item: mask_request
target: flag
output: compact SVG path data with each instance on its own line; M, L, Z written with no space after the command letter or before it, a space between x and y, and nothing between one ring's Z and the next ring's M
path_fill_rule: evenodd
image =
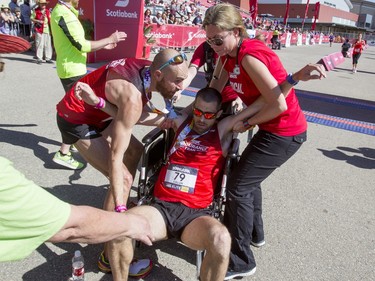
M252 19L253 24L256 24L257 13L258 9L258 5L257 0L249 0L250 11L250 15Z
M311 28L313 30L315 30L316 25L316 21L319 15L320 6L320 2L316 2L315 6L314 21Z
M290 5L289 0L287 0L286 6L286 10L284 18L284 22L283 23L285 27L287 24L288 19L289 15L289 7Z
M305 12L302 22L302 29L303 29L305 22L305 20L307 16L309 5L309 1L311 0L307 0L305 11Z

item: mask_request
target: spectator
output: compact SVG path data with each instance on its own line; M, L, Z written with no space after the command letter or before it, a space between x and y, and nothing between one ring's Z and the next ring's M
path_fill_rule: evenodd
M169 13L168 22L166 23L171 24L176 24L176 17L171 13L170 15Z
M162 18L161 16L161 12L157 12L156 17L155 15L152 19L152 22L157 24L159 26L166 24L165 23Z
M200 12L198 12L197 16L193 19L192 24L197 26L201 26L203 21L202 20L202 13Z
M19 0L11 0L10 4L9 2L9 6L11 13L15 14L13 13L15 13L15 8L19 8L18 1Z
M1 6L0 19L0 33L3 34L10 35L11 33L12 26L14 21L14 17L12 13L10 12L10 8L7 6L3 5Z
M14 22L12 23L12 27L10 33L15 36L20 36L21 17L21 15L20 8L18 7L15 8L14 18Z
M47 2L46 0L38 0L38 7L34 11L31 16L31 20L34 24L35 37L36 55L37 59L36 63L41 64L45 56L46 63L52 63L52 43L50 26L51 20L51 16L50 11L46 8Z
M30 0L24 0L24 3L20 5L21 15L21 34L26 40L30 40L31 30L31 13Z
M144 13L144 24L146 24L147 25L152 23L151 15L151 11L150 9L146 9Z

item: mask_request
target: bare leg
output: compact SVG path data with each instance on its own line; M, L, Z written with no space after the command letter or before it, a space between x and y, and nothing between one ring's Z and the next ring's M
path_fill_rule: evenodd
M217 220L208 216L204 216L193 220L192 222L185 227L181 239L187 246L195 250L206 250L206 254L203 260L200 275L200 281L211 281L224 280L225 275L228 267L231 243L230 235L226 227Z
M114 281L122 281L127 280L129 272L129 266L132 260L134 251L133 242L131 239L125 238L126 239L110 241L107 246L108 256L110 263L112 271ZM152 233L156 240L162 240L167 238L167 232L163 217L161 215L158 210L151 206L139 206L128 210L129 213L141 215L148 220L150 224Z
M69 153L70 145L62 143L60 148L60 152L64 154L68 154Z

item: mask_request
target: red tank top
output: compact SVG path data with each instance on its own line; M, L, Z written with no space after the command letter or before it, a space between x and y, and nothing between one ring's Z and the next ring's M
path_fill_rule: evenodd
M105 87L107 75L109 70L113 70L123 77L127 81L131 82L142 94L142 98L144 105L147 101L144 89L143 80L141 73L144 67L148 66L152 63L146 60L134 59L128 58L130 59L122 59L110 62L109 64L103 66L83 77L79 81L84 82L90 85L98 97L101 97L106 100L105 93ZM107 120L112 118L108 114L86 103L82 100L78 100L75 96L74 91L74 86L72 89L66 93L63 99L56 106L58 114L67 121L74 124L87 124L102 128Z
M245 39L241 45L237 58L228 57L227 61L224 66L229 75L230 83L233 88L246 105L252 104L261 94L252 80L241 65L237 67L238 62L241 62L245 55L250 55L258 59L265 65L276 80L280 84L285 81L287 74L278 56L260 40L252 39ZM307 123L296 96L293 88L286 99L288 109L277 117L265 123L259 124L260 129L282 136L291 136L299 134L307 130ZM223 64L227 57L221 57Z
M162 167L161 171L155 186L155 196L162 200L170 202L179 202L191 208L207 208L211 203L213 199L214 191L218 183L220 173L223 169L225 159L222 154L222 149L216 123L208 132L199 136L192 130L187 135L184 140L187 144L179 147L175 152L170 155L168 163ZM179 128L173 143L175 143L179 135L186 125L190 124L192 119L188 118Z

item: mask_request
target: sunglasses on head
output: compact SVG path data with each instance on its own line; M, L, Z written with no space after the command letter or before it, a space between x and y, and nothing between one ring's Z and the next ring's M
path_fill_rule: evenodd
M175 56L170 59L159 68L159 70L161 70L166 67L170 65L176 65L181 64L185 61L187 61L187 57L185 53L181 52L181 53Z
M210 45L220 46L223 45L224 41L224 40L230 33L229 31L225 36L221 37L217 37L210 39L209 40L207 37L206 42Z
M198 109L194 107L193 110L193 114L198 117L204 116L203 117L206 119L214 119L216 117L217 113L216 111L216 113L208 112L204 112L199 109Z

